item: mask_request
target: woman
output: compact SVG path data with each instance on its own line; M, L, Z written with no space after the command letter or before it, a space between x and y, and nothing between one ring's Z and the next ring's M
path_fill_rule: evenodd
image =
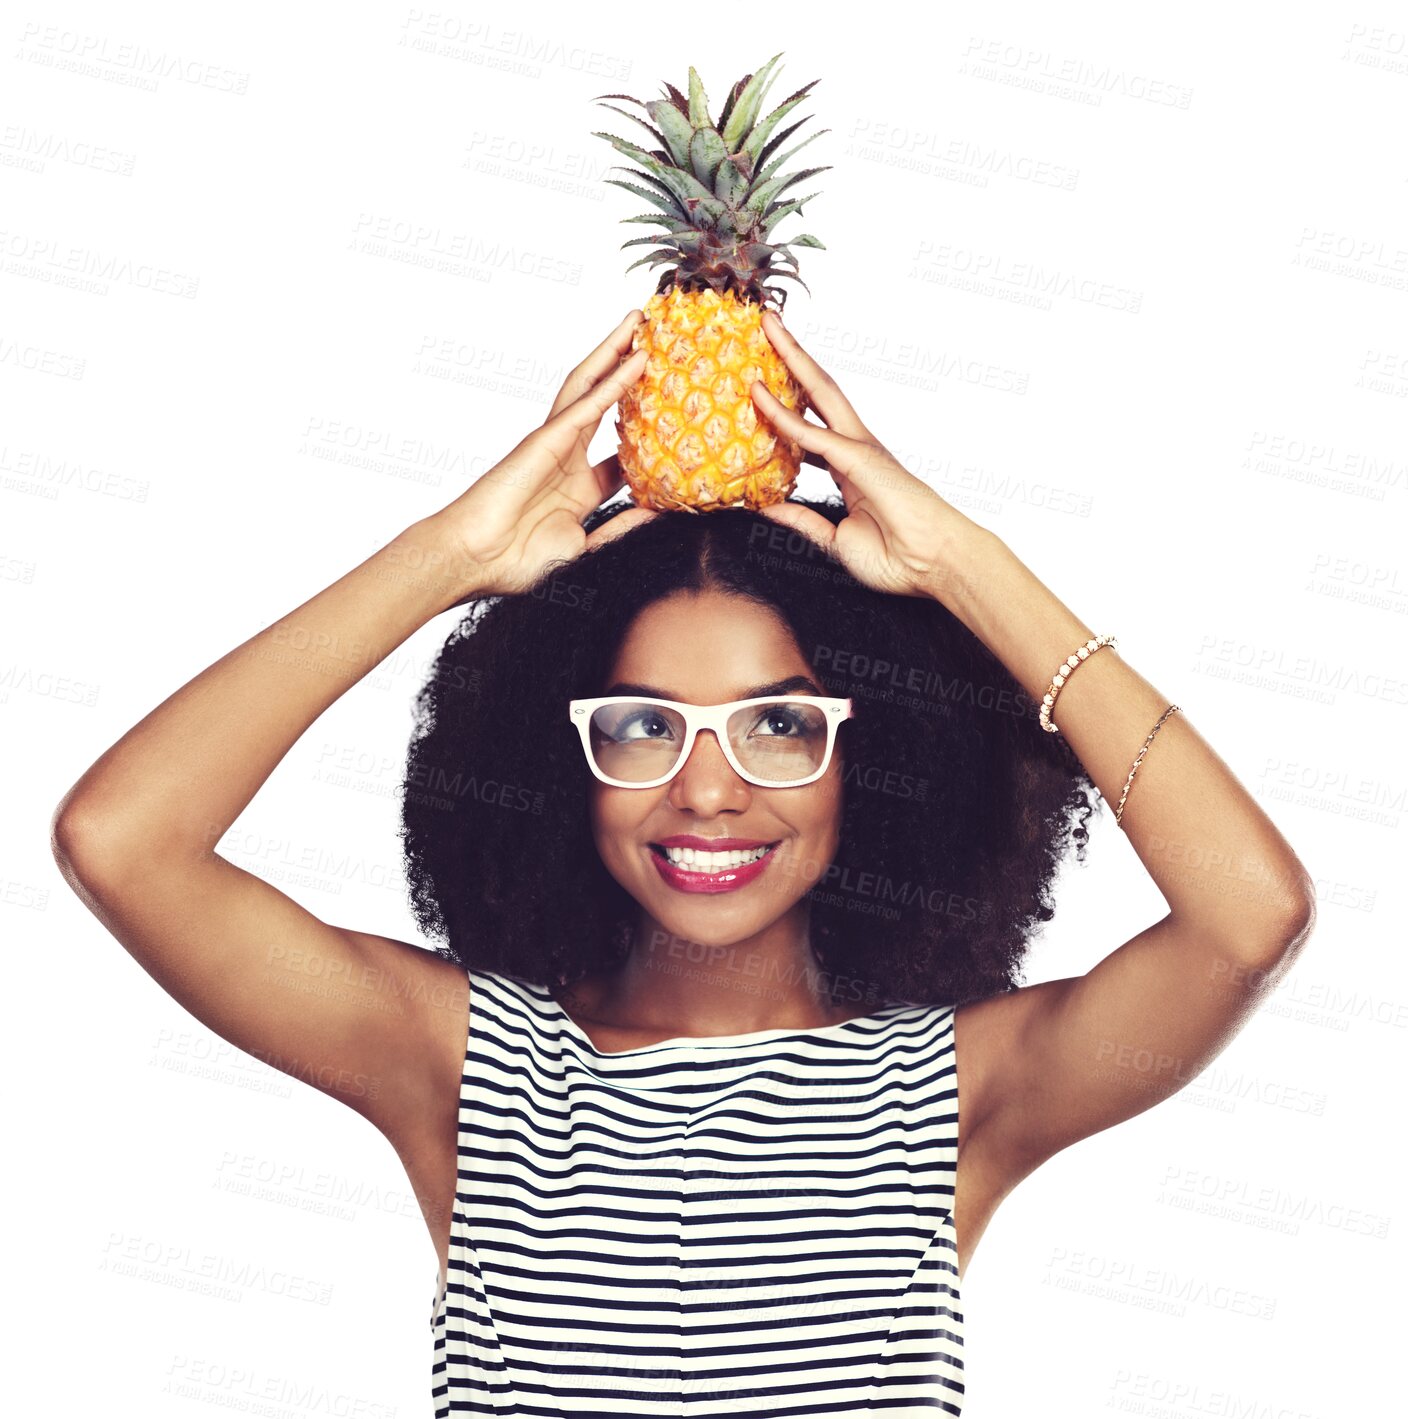
M1174 1093L1216 1057L1292 959L1314 923L1313 887L1295 852L1184 717L1006 548L894 462L837 387L769 311L765 329L827 426L810 424L754 385L758 413L830 471L845 502L697 515L599 508L622 484L615 458L591 467L586 448L601 418L643 369L630 347L637 310L568 377L545 423L465 493L198 676L140 722L82 776L55 813L55 851L72 884L104 924L178 1001L228 1041L342 1099L387 1135L407 1168L440 1258L432 1323L437 1412L657 1414L687 1402L698 1415L962 1410L962 1273L999 1201L1048 1157ZM405 843L417 922L446 943L440 952L320 920L213 849L285 753L323 711L426 621L472 602L422 693L404 788ZM1170 911L1081 976L1019 988L1016 977L1067 844L1083 846L1093 789L1107 799ZM344 984L312 999L279 985L310 971Z

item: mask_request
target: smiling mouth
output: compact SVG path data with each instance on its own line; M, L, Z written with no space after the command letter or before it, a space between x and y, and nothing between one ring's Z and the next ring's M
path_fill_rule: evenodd
M673 863L670 859L670 854L657 843L649 843L650 851L678 871L704 871L704 867L694 867L692 863ZM754 860L761 863L762 858L771 856L783 842L780 836L776 843L766 843L758 844L766 850ZM728 867L715 867L712 871L727 871ZM750 848L737 851L755 851ZM747 867L749 863L743 863L738 865Z

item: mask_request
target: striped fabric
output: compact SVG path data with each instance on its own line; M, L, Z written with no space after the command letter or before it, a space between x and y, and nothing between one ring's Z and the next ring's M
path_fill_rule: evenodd
M952 1205L959 1133L952 1005L895 1005L839 1025L670 1041L603 1054L543 987L493 972L470 970L470 1018L459 1113L459 1168L445 1288L435 1287L433 1392L436 1416L715 1416L960 1415L963 1395L962 1317Z

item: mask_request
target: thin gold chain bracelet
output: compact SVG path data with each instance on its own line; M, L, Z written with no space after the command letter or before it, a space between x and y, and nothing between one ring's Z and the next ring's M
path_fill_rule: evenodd
M1181 707L1174 704L1170 704L1148 735L1133 762L1123 788L1118 805L1115 811L1115 823L1119 825L1129 791L1135 774L1154 738L1167 718Z

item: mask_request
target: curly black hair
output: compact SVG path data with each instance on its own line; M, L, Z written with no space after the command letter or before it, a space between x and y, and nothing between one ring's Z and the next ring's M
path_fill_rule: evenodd
M712 589L751 599L781 614L827 695L852 697L857 715L840 726L844 781L840 846L826 871L809 890L810 946L835 1002L864 994L883 1003L961 1003L1014 989L1035 933L1054 915L1051 886L1072 842L1082 863L1098 790L1062 737L1040 732L1036 705L988 648L936 599L883 594L869 588L809 539L754 511L736 507L705 513L669 511L546 571L527 593L471 601L419 692L401 794L403 843L412 913L446 960L556 988L613 968L629 951L638 905L607 871L596 850L587 809L593 779L566 711L569 698L598 695L631 622L643 608L675 592ZM846 514L841 500L794 497L835 524ZM588 533L632 504L603 503L582 524Z

